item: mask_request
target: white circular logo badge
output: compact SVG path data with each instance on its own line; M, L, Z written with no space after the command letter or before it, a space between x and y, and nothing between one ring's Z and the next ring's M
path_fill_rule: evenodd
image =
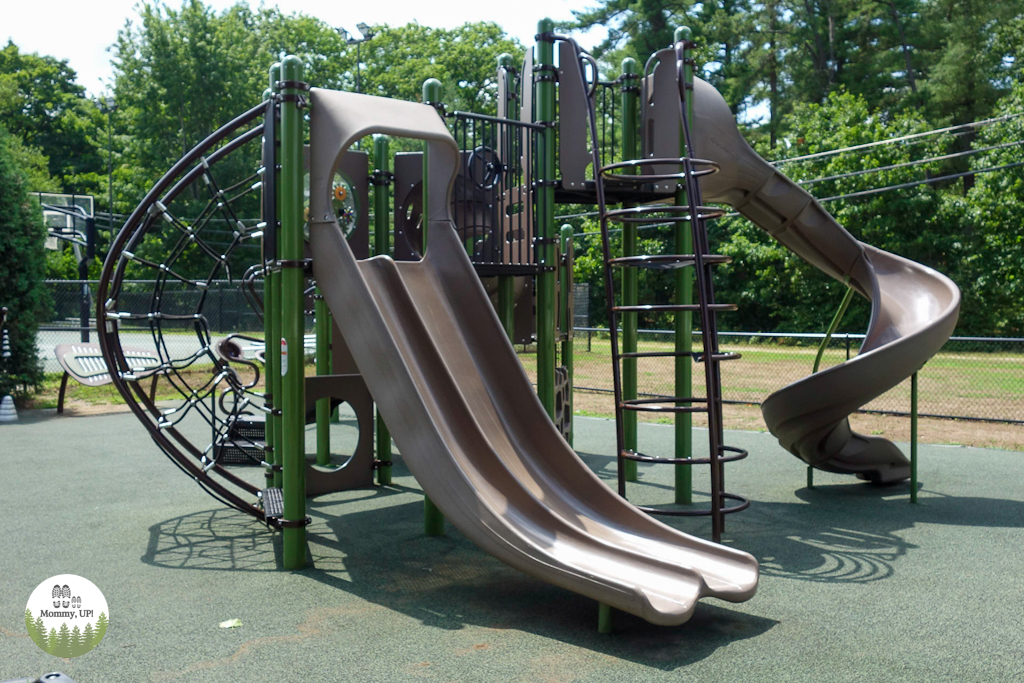
M38 585L29 598L25 613L26 626L31 639L43 650L52 655L64 658L76 657L91 651L104 638L109 622L109 611L104 595L91 581L77 575L61 574L50 578Z

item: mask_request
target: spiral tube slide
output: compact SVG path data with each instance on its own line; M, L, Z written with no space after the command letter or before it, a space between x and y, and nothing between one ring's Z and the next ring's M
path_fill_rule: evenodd
M840 225L809 194L757 155L741 136L728 105L712 85L695 78L693 130L694 155L717 162L722 171L701 180L705 201L727 203L800 257L837 280L848 284L871 301L872 311L866 338L856 358L805 378L770 395L761 405L765 423L783 447L810 465L826 471L852 474L880 484L909 478L910 462L890 440L853 433L847 416L919 370L946 343L957 322L961 292L950 279L928 267L859 242Z

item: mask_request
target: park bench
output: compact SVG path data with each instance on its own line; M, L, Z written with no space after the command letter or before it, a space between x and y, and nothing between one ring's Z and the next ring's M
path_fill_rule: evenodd
M57 409L58 414L63 413L66 390L69 376L85 386L100 386L112 383L108 367L104 359L100 345L93 343L58 344L54 351L58 362L64 371L60 386ZM127 347L121 347L130 368L140 368L145 370L159 366L161 362L157 352L149 350ZM154 400L159 373L153 373L149 397Z

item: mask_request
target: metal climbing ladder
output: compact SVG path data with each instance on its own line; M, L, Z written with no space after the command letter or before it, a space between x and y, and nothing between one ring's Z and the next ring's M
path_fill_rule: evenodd
M747 453L744 449L724 444L720 363L741 357L736 353L724 353L719 350L716 317L718 313L736 310L736 305L715 302L712 274L713 267L729 262L728 257L710 253L705 221L724 215L721 209L702 205L698 178L719 171L716 163L689 157L687 152L692 149L688 105L694 87L685 76L694 63L689 53L695 45L688 41L679 41L673 47L679 94L679 117L686 152L678 158L652 158L629 160L602 166L598 146L593 144L593 162L603 251L613 365L618 469L618 494L626 496L625 461L693 466L710 465L711 503L707 509L670 509L639 507L649 514L680 516L712 516L712 538L719 543L724 526L724 515L749 508L749 501L740 495L724 492L724 464L745 458ZM625 446L624 417L627 411L667 413L706 413L708 417L709 453L707 458L672 458L651 456ZM618 322L623 313L669 312L679 315L689 312L698 316L703 348L699 353L688 350L620 352ZM663 396L638 394L637 398L623 399L621 369L623 358L673 358L678 363L685 356L704 366L706 396ZM697 301L676 301L670 304L617 305L613 275L616 268L693 269ZM650 224L689 222L694 253L614 257L609 246L608 223ZM677 182L676 204L656 204L608 210L604 188L607 181L632 184L638 189L667 181ZM595 110L591 101L589 112L591 140L598 140ZM661 172L665 166L681 169L674 172Z

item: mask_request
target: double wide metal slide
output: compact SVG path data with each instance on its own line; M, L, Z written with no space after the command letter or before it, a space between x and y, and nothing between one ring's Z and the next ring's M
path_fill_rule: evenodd
M315 278L406 463L425 492L460 532L490 554L523 572L662 625L685 622L702 596L743 602L757 590L758 564L749 554L680 533L631 506L594 475L562 438L538 399L455 232L448 213L447 191L457 169L459 150L435 111L429 106L346 93L312 89L310 237ZM396 262L384 256L358 261L352 254L329 206L328 187L338 155L358 138L374 131L426 140L431 187L428 199L428 246L422 262Z

